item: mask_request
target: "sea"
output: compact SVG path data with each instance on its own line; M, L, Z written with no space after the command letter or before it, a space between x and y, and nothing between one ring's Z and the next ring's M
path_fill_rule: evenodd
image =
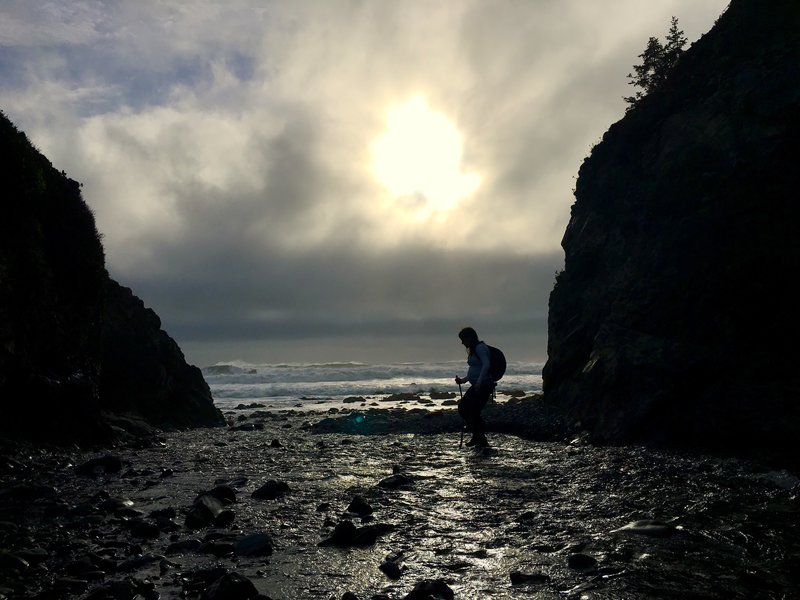
M465 361L417 363L369 364L354 362L320 363L253 364L236 360L204 367L202 372L211 390L216 406L222 410L256 406L274 409L309 409L318 410L340 405L348 398L380 399L399 394L415 394L425 397L434 392L460 394L469 384L462 385L460 390L454 379L456 375L463 376L466 372ZM518 396L542 392L542 363L518 362L509 361L504 377L497 384L497 399L513 394Z

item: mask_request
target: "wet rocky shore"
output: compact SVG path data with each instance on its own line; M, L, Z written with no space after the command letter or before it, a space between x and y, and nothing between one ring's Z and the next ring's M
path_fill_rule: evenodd
M228 427L164 433L111 448L88 450L33 446L2 440L0 466L0 598L122 600L168 598L376 599L475 598L794 598L800 589L800 479L795 473L751 461L631 447L594 447L579 433L560 438L534 398L491 407L487 412L492 447L480 453L460 446L460 423L454 409L419 410L360 407L328 413L254 410L228 411ZM526 419L538 419L539 440L519 436Z

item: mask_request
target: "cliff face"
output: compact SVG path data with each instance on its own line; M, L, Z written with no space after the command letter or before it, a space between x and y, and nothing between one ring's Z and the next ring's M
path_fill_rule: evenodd
M581 167L570 221L562 242L567 260L550 298L548 360L543 374L545 394L602 441L696 445L736 451L782 451L792 445L800 432L797 297L791 284L800 270L800 208L796 160L800 142L800 4L793 0L734 0L712 29L684 54L664 87L644 98L610 129Z
M187 365L177 345L160 328L159 319L128 291L124 291L106 275L103 247L91 212L81 198L79 184L54 169L48 160L32 147L26 137L0 113L0 318L0 433L58 442L110 440L113 432L104 413L127 412L137 414L155 426L219 425L223 420L199 371Z

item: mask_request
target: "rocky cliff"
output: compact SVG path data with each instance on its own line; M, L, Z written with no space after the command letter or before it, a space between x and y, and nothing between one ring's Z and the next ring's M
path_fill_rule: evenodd
M714 28L684 53L665 85L636 104L622 120L612 125L580 169L569 225L564 235L565 265L550 296L548 359L543 375L545 396L601 441L691 445L736 452L788 452L800 434L800 377L797 367L799 331L794 280L800 270L800 201L796 162L800 147L800 6L796 0L733 0Z
M158 427L180 427L221 424L223 420L198 369L186 364L178 345L160 328L160 320L138 298L109 278L105 268L103 249L93 216L81 197L79 184L56 170L2 114L0 114L0 333L0 433L57 442L89 442L113 439L115 431L112 423L131 423L141 420Z

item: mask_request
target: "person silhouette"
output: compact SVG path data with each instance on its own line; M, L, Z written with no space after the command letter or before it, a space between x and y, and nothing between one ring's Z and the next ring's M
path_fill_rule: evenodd
M485 425L481 416L481 412L490 398L494 388L494 382L490 374L490 351L488 346L480 340L475 330L471 327L465 327L459 332L458 336L468 352L467 364L468 370L466 377L454 377L458 386L469 381L470 386L463 395L458 404L459 413L472 433L471 439L467 442L467 446L474 446L478 448L488 447L488 441L485 434Z

